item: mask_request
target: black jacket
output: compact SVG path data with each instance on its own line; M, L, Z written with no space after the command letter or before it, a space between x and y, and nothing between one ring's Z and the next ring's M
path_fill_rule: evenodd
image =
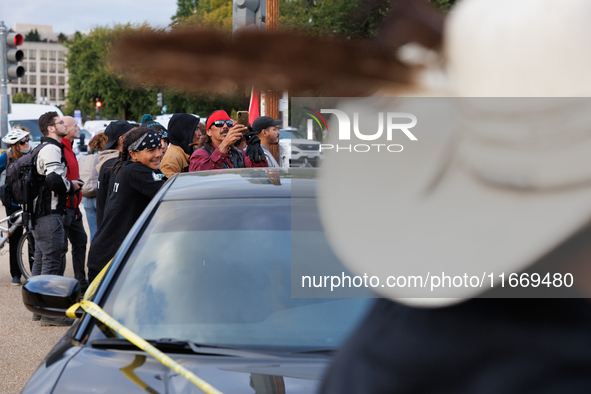
M186 154L190 156L193 152L193 149L190 145L193 139L195 131L201 119L189 114L174 114L171 118L168 125L168 132L170 144L175 145L183 149Z
M97 230L90 247L87 265L89 269L101 270L115 254L127 234L146 207L165 181L158 179L154 171L142 163L126 161L121 168L115 179L114 187L111 193L104 213L102 226Z
M111 190L109 187L110 183L110 179L112 174L114 165L118 162L118 158L114 158L106 161L102 166L98 176L98 185L96 199L97 230L101 227L106 206Z

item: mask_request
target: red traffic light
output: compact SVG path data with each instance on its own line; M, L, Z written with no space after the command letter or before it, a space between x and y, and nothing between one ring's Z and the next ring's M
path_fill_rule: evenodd
M17 33L10 33L6 35L6 42L8 46L12 47L22 45L24 41L24 39L22 35Z
M20 34L16 34L14 38L14 44L17 46L19 46L23 44L24 43L24 39L22 35Z
M102 104L101 101L96 101L95 104L96 107L99 108L103 105Z

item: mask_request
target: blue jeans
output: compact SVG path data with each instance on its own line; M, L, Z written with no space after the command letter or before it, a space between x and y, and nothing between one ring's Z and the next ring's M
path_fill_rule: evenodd
M90 233L90 240L91 242L97 230L97 224L96 201L96 197L92 197L88 198L83 196L83 203L86 214L86 219L89 227Z

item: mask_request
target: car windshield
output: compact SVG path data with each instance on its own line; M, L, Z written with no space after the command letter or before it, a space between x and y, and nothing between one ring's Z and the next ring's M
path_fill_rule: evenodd
M296 254L331 260L335 265L340 263L328 246L319 223L313 199L299 199L311 208L298 218L306 222L302 231L291 231L291 203L289 198L271 199L168 201L161 204L130 255L103 307L105 311L130 329L146 339L173 338L189 340L204 345L244 348L273 348L328 349L337 348L366 312L371 300L366 298L352 299L291 298L291 259ZM95 326L90 339L105 337Z
M20 128L24 127L28 130L32 137L33 141L40 141L42 134L39 128L38 123L38 119L27 119L21 120L17 120L9 121L10 126L12 129L16 128Z
M295 129L290 130L284 129L286 130L280 130L280 139L307 139L301 133L301 132Z

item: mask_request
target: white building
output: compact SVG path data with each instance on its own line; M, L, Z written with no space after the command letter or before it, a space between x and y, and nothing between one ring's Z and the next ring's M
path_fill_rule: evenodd
M15 23L13 30L24 36L32 30L38 29L42 42L26 42L18 48L24 52L24 60L20 63L25 69L25 76L8 84L9 91L13 95L19 92L26 92L34 96L37 104L49 104L57 106L65 105L68 91L68 73L66 67L66 58L67 49L61 44L57 42L58 33L53 33L53 26L45 25L21 24Z

